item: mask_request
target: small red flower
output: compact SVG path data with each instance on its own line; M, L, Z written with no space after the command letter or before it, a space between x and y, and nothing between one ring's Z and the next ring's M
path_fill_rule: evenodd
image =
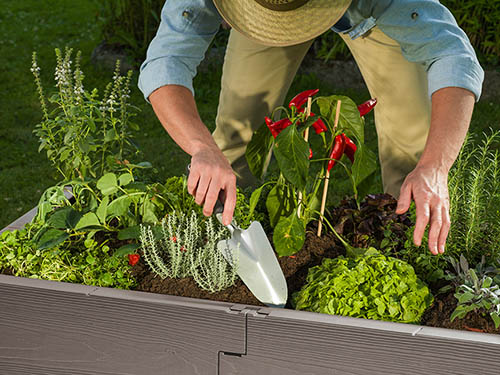
M183 246L181 246L180 251L183 252L187 252L187 249Z
M171 241L175 243L176 241L177 243L177 239L176 236L172 236L174 237L171 237Z
M140 258L140 256L141 255L133 253L135 254L128 254L129 264L132 266L136 265L138 262Z

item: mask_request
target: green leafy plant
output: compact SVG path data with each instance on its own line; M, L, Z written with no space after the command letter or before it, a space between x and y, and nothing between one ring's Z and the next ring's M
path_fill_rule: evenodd
M23 230L7 231L0 235L0 269L17 276L90 285L112 287L124 289L129 289L137 284L130 272L130 268L125 257L114 256L108 240L99 242L94 239L94 232L76 239L70 243L54 245L50 249L42 250L38 249L31 239L37 228L37 224L28 224Z
M496 328L500 328L500 268L485 265L485 258L483 257L480 263L475 268L470 268L465 256L461 255L458 261L453 258L449 259L455 271L454 273L447 272L446 279L452 281L453 285L447 285L441 289L442 292L450 290L455 286L455 291L454 295L458 302L456 308L450 316L451 322L457 318L464 318L470 311L481 311L484 313L489 314L494 323Z
M163 278L182 278L192 276L199 287L212 293L225 289L233 285L236 279L236 260L228 262L217 248L218 241L228 238L228 232L223 226L215 224L212 217L205 221L205 231L200 228L198 215L193 211L189 217L175 211L162 220L160 227L148 227L141 225L141 233L140 237L144 259L154 273Z
M296 96L289 104L290 111L282 106L275 110L284 110L286 115L284 119L274 122L267 117L265 123L255 132L246 150L246 157L251 171L257 178L262 178L269 155L272 150L277 163L279 174L277 178L271 176L263 185L254 191L250 200L252 210L256 206L264 187L271 188L267 197L266 203L271 225L274 229L273 240L276 252L282 256L291 255L300 250L305 240L306 225L317 216L317 211L320 205L319 191L327 173L337 163L343 165L351 179L355 197L359 197L357 187L376 170L376 156L364 144L364 121L355 103L349 97L341 96L318 97L312 101L318 106L321 115L308 117L302 105L306 102L308 96L314 95L319 90L308 90ZM344 152L347 137L357 140L351 155L352 169L340 160ZM304 133L312 127L318 135L319 142L313 140L309 141L304 140ZM334 127L337 102L341 100L340 115L337 128ZM352 157L355 149L356 157Z
M433 298L428 288L416 275L412 267L404 261L382 255L373 248L365 250L363 255L345 257L341 256L335 259L324 259L321 265L310 268L306 283L302 289L294 295L294 305L296 309L303 310L371 319L393 321L409 323L418 323L424 311L432 304Z
M500 137L500 131L485 135L480 145L473 137L468 137L449 175L450 209L450 217L452 224L447 243L447 253L455 257L463 253L467 260L472 263L480 262L482 256L486 255L486 259L498 259L500 255L498 244L500 240L500 155L497 148Z
M133 114L129 103L131 72L126 76L119 75L119 61L112 82L107 85L104 96L100 99L96 89L89 92L84 89L83 83L84 75L80 68L80 52L77 53L74 68L72 68L72 49L66 48L64 55L59 49L55 49L57 61L55 72L56 85L58 92L46 98L42 87L36 53L33 53L32 69L39 94L43 115L43 121L35 127L34 133L40 138L39 151L45 150L48 158L66 181L91 177L95 178L116 169L137 149L131 140L131 129L138 130L138 126L129 121Z

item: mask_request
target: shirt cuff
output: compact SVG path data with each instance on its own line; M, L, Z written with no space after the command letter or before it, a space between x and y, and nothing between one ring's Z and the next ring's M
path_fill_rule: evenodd
M429 95L442 88L449 87L458 87L466 89L472 92L476 98L476 102L480 98L484 76L484 72L478 62L469 55L457 55L455 56L446 56L435 61L431 64L428 70L428 81Z
M162 57L145 63L141 66L138 85L143 94L145 99L149 102L148 98L152 92L161 87L167 85L179 85L188 88L194 96L193 79L194 74L189 69L185 63L181 59L174 57Z

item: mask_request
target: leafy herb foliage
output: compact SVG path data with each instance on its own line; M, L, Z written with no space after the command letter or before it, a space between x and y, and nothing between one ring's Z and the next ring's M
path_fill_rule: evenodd
M354 257L345 257L341 256L335 259L324 259L322 264L310 269L305 286L294 297L295 309L379 320L383 320L410 323L418 323L425 309L431 305L433 298L428 288L416 275L412 267L404 261L382 255L375 248L370 248L363 255Z

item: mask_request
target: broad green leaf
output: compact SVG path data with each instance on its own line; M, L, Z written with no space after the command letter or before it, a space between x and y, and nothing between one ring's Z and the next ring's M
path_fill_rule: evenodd
M96 211L96 214L99 220L102 224L105 224L106 222L107 211L109 202L109 197L108 195L104 196L104 197L99 205L99 206Z
M317 103L320 109L320 113L324 118L328 119L329 125L333 128L335 116L337 101L341 99L341 106L338 127L349 136L356 138L359 142L364 143L364 122L361 118L356 104L353 100L346 96L333 95L328 97L322 97L318 98Z
M140 227L138 226L131 226L133 227L128 227L123 229L118 232L118 239L120 240L135 239L139 239L140 235Z
M120 174L118 181L119 181L119 185L122 186L122 187L127 185L133 181L133 176L129 173L125 173L121 175Z
M296 189L303 190L306 186L309 168L309 146L295 126L291 125L286 128L277 136L274 148L274 154L281 172L287 181L294 185Z
M491 312L490 315L495 325L495 327L497 330L500 326L500 315L496 312Z
M58 245L66 240L70 235L66 232L61 230L55 229L49 229L43 233L40 237L37 242L37 249L42 250L52 248Z
M128 196L124 195L117 198L108 204L107 215L111 216L112 217L117 217L125 215L132 201L131 200Z
M108 130L105 133L104 142L108 142L112 141L117 138L116 136L116 132L113 128Z
M261 186L252 192L249 202L250 206L249 205L249 210L248 217L252 217L252 216L259 201L262 191L265 186L266 185L263 185Z
M116 193L118 190L118 184L116 175L113 173L108 173L103 176L97 181L97 188L101 191L103 195L108 195Z
M81 218L75 228L77 230L94 226L100 226L100 223L98 218L96 214L92 212L88 212Z
M69 228L71 229L75 228L75 227L82 216L79 212L68 206L57 210L51 215L47 222L47 224L54 228L63 229Z
M459 304L463 304L468 302L474 299L474 294L470 292L465 292L460 294L459 294L457 298Z
M293 255L301 249L305 241L305 229L303 224L294 211L290 216L281 219L277 224L274 230L273 239L274 246L276 251L279 256L286 256Z
M280 219L280 218L289 216L296 206L292 196L290 196L288 189L282 185L276 184L271 190L267 196L266 205L268 212L271 226L274 228Z
M122 246L114 252L113 256L116 257L121 257L130 254L135 253L137 249L138 249L141 247L140 245L136 243L131 243L133 244L127 244Z
M254 133L251 140L247 146L245 156L250 170L253 175L259 179L261 179L263 175L265 167L270 155L270 151L273 143L273 136L265 124L263 124Z
M158 219L155 213L155 207L153 203L152 203L150 199L145 199L142 205L141 210L142 218L143 222L150 223L154 223L158 222Z
M458 318L460 319L464 317L467 313L467 312L464 306L460 306L460 304L453 312L450 317L450 321L454 321L454 319Z
M355 159L354 163L352 167L352 172L355 184L357 186L365 179L375 172L377 168L377 158L375 154L371 150L365 146L360 145L355 155Z

